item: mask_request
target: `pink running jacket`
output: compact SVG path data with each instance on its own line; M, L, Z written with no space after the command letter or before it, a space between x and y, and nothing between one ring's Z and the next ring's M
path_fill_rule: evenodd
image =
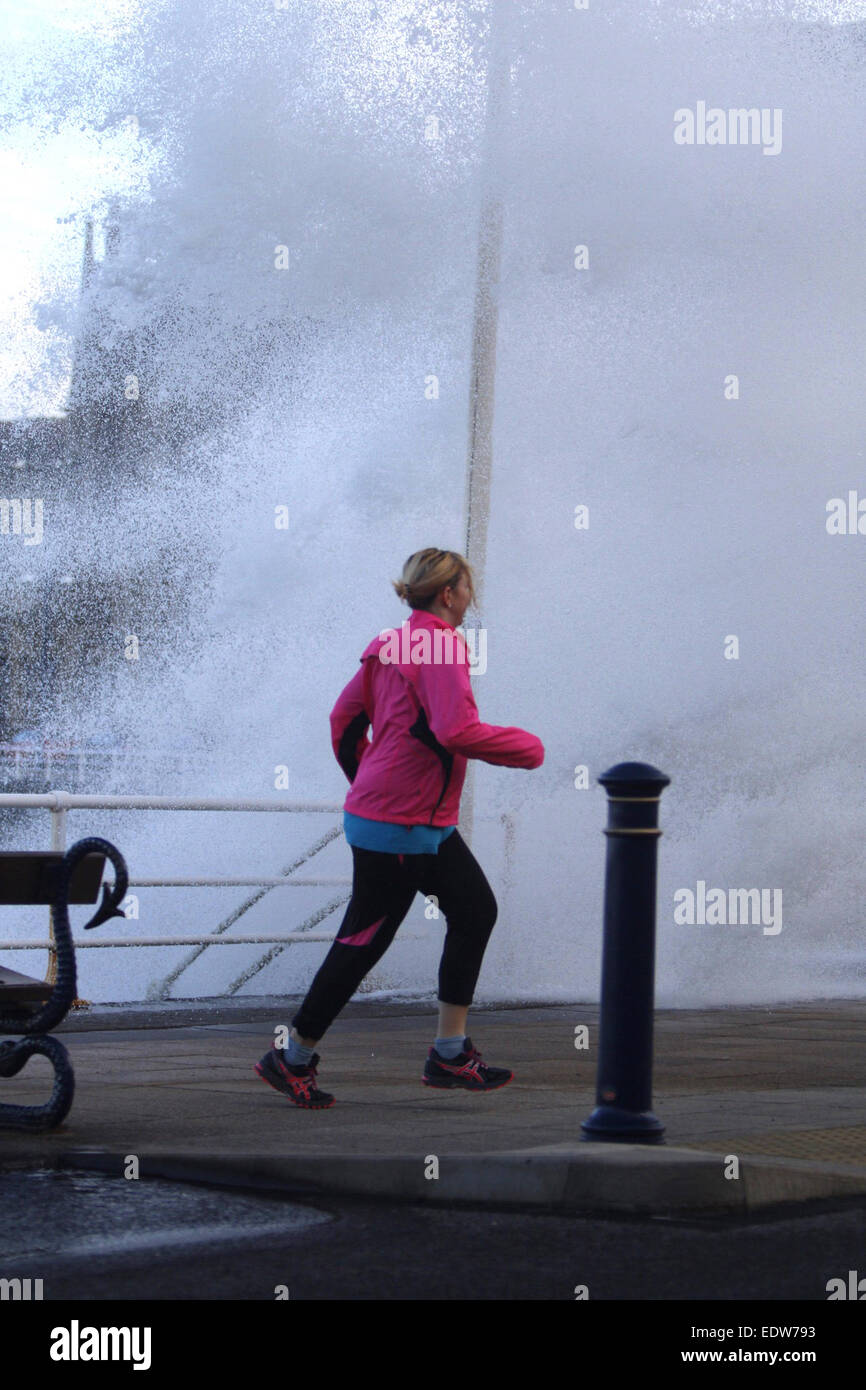
M529 769L541 766L545 751L540 739L520 728L494 726L480 722L470 683L468 649L464 638L442 619L424 610L414 610L399 629L389 629L372 640L361 657L361 668L341 693L330 715L333 753L351 783L343 809L362 817L406 825L425 824L441 827L457 824L467 761L471 756L493 764ZM372 742L365 736L370 725L374 726Z

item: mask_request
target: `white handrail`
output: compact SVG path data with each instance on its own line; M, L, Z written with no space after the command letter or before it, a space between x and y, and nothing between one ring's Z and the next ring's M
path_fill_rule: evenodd
M275 947L230 986L232 992L289 945L302 942L332 942L335 934L306 930L347 902L349 895L337 899L310 914L292 933L280 935L229 936L226 931L271 889L284 886L346 888L352 885L352 877L297 878L288 876L342 832L338 826L289 866L283 875L236 878L191 877L130 879L128 888L159 887L249 887L258 889L209 934L172 937L76 938L76 949L88 948L193 946L195 950L165 978L157 993L165 998L169 987L208 946L219 945L267 944ZM280 799L250 798L241 799L144 795L77 794L58 789L43 793L0 793L0 808L47 809L51 816L51 848L55 851L66 851L66 813L75 809L309 813L340 814L342 803L316 802L292 802ZM54 939L42 940L0 940L0 950L48 950L54 955ZM504 812L498 817L505 825L507 861L513 849L514 829L513 816ZM401 941L423 939L422 934L399 933Z
M292 944L295 939L306 942L333 942L335 932L322 933L305 933L301 936L283 935L218 936L213 937L190 936L145 938L137 937L127 939L115 938L75 938L75 949L98 948L116 948L146 946L157 947L206 944L211 945L280 944ZM7 943L0 941L0 947L6 949L27 950L46 949L47 942L38 940L25 940ZM400 932L400 941L423 939L421 934L413 935Z
M262 877L260 878L185 878L163 879L143 879L130 880L129 887L217 887L262 886L274 887L283 886L325 886L329 887L349 885L352 881L350 877L326 878L308 878Z
M294 878L286 876L321 848L320 843L305 854L279 878L268 874L253 878L214 878L198 876L183 878L129 879L129 889L145 887L253 887L261 890L216 928L216 933L155 938L135 936L128 939L99 937L76 939L76 948L194 946L198 954L210 945L264 944L284 946L298 942L332 942L334 933L304 931L306 923L315 924L317 913L293 932L280 935L225 936L225 929L271 889L284 886L342 888L351 887L352 877L328 878ZM315 812L334 814L342 810L340 803L300 802L259 798L230 799L226 798L135 795L78 794L57 789L44 793L0 793L0 806L49 810L52 822L51 849L63 852L66 848L66 818L68 811L76 809L273 812ZM47 940L0 940L0 950L47 950L54 956L55 946L52 933ZM174 980L192 961L188 959L171 975ZM329 905L328 914L348 900L348 896ZM336 828L324 843L338 835Z
M335 813L343 810L340 803L277 801L263 798L231 799L220 798L83 794L70 793L62 790L52 790L45 793L0 793L0 807L45 808L54 811L65 809L154 809L177 810L221 810L291 812L324 812Z

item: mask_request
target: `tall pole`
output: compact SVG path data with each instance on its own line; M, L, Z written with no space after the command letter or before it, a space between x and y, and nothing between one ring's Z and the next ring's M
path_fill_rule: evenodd
M494 400L498 317L498 296L503 217L501 195L501 149L509 83L508 21L514 0L491 0L489 11L489 56L481 199L469 395L469 419L465 506L466 522L464 552L475 573L476 608L483 626L483 598L493 453ZM464 784L461 812L461 835L471 846L474 818L474 762L470 759Z

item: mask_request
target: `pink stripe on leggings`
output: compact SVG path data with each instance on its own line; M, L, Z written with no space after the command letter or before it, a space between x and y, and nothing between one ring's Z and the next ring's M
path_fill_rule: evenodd
M351 936L336 938L342 944L347 944L357 946L364 946L370 942L378 929L386 919L387 914L370 926Z

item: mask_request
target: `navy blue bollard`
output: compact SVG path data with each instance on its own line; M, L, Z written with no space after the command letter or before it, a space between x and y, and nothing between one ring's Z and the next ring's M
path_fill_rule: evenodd
M606 866L599 1055L595 1110L581 1125L583 1140L647 1143L663 1143L664 1127L651 1111L655 956L656 880L657 867L658 813L661 793L671 779L647 763L626 762L614 766L597 779L608 793L607 859Z

